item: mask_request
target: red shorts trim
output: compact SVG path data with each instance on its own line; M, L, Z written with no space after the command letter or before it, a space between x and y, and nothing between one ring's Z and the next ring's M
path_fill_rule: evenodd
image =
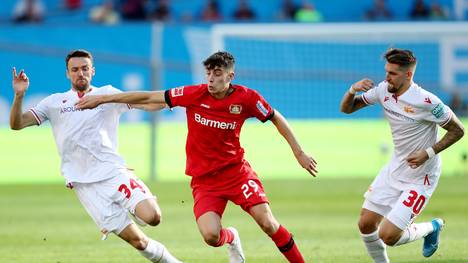
M256 174L247 162L244 162L213 174L196 177L192 178L191 184L194 201L194 205L193 209L196 219L207 212L211 211L216 213L222 217L228 201L231 201L249 213L250 208L255 205L269 202L264 190L261 182Z

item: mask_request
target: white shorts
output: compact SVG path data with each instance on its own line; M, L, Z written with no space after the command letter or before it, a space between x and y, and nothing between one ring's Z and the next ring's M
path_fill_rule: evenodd
M148 199L155 198L146 185L129 170L119 170L114 177L102 181L90 183L73 183L73 188L80 201L88 213L93 219L100 229L102 233L112 232L118 235L125 228L132 223L128 213L134 214L136 206L139 202Z
M439 176L427 176L427 180L422 184L414 184L400 181L391 176L387 165L380 172L364 195L365 199L362 207L366 209L382 215L395 225L402 230L406 229L422 211L425 207L437 186Z

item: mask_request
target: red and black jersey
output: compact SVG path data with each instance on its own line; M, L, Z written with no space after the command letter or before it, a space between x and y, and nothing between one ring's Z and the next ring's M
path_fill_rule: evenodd
M234 91L222 99L217 99L210 94L206 83L201 85L184 86L170 89L165 92L165 98L166 102L171 108L178 106L185 107L187 116L188 132L186 144L186 174L192 176L200 176L210 174L231 165L237 164L242 162L244 155L244 150L240 145L239 139L241 128L245 120L251 117L255 117L263 122L267 121L273 117L274 111L261 95L254 90L248 88L240 85L231 85Z

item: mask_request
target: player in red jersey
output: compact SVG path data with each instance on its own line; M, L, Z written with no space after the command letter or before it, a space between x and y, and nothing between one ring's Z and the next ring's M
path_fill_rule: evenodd
M114 95L86 96L77 104L77 108L94 108L100 104L113 102L134 104L165 103L170 107L182 106L186 108L188 131L186 146L186 174L192 176L191 185L194 201L194 212L200 232L208 245L218 247L227 243L230 262L245 262L245 260L237 231L233 227L222 228L221 219L228 201L232 201L252 216L265 233L269 235L279 249L290 262L305 262L290 233L280 225L273 215L261 182L244 157L244 149L240 146L239 137L242 125L247 118L254 117L263 122L270 120L289 144L299 164L313 176L317 174L316 161L302 150L286 120L277 110L272 109L262 96L252 89L231 83L234 78L234 57L226 52L216 52L203 62L206 70L207 84L177 87L166 91L142 92L128 92Z

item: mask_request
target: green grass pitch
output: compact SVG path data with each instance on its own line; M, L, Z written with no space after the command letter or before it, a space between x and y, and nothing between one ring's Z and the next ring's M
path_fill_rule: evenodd
M79 202L72 191L58 184L48 185L21 185L0 185L0 263L142 263L147 261L129 246L114 236L105 241L100 241L100 233ZM264 184L271 202L272 209L278 220L292 232L307 262L324 262L371 263L360 239L356 224L362 200L362 193L370 182L368 178L308 178L301 180L265 180ZM430 261L421 256L422 241L418 241L404 246L388 249L392 262L418 262L457 263L468 262L468 231L467 176L442 177L438 188L426 209L417 221L425 221L437 217L443 217L448 223L441 236L442 244ZM212 248L205 245L196 227L192 213L193 202L188 184L184 182L163 182L148 185L157 196L163 211L163 221L161 225L143 229L149 236L162 242L176 255L186 262L211 263L228 262L226 247ZM272 242L240 208L229 204L223 219L224 226L234 226L239 230L248 263L275 263L285 262Z
M322 121L317 122L291 122L292 127L305 150L315 157L319 165L319 177L313 178L300 168L293 157L287 144L276 132L273 125L248 123L244 128L241 140L246 152L246 156L263 181L275 215L293 234L307 262L371 262L360 239L356 225L363 193L382 165L388 160L391 149L390 129L381 121ZM3 168L0 177L0 263L56 263L147 262L129 246L114 236L105 241L100 241L100 233L75 196L73 192L64 187L59 171L59 161L49 127L31 128L19 132L11 131L5 127L0 129L0 153ZM149 236L164 243L171 251L185 262L198 262L202 263L228 262L226 248L211 248L204 244L195 224L192 212L193 203L184 168L185 123L165 123L158 128L157 167L159 182L147 184L158 197L163 211L162 225L143 229ZM417 221L425 221L437 217L443 217L448 223L443 233L441 247L429 261L421 256L421 241L400 247L388 249L392 262L420 262L455 263L468 262L468 172L467 165L460 156L468 150L467 138L443 153L444 173L437 189L429 204ZM235 226L239 230L248 262L258 263L285 262L270 240L240 208L228 205L222 224ZM148 149L149 134L147 126L123 125L120 131L120 149L128 164L136 169L137 174L144 178L148 176Z

